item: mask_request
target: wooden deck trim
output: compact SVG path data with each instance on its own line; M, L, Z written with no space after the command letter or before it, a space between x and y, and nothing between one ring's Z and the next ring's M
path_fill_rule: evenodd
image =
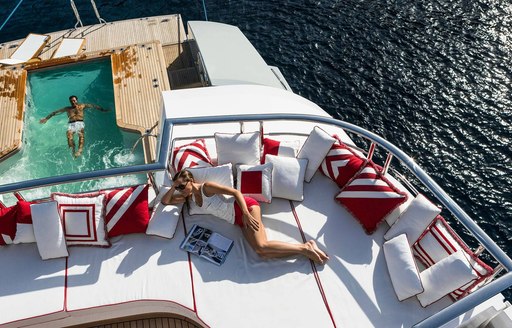
M22 147L23 120L25 104L27 71L19 69L12 70L0 70L0 122L2 122L2 127L0 130L0 159L4 159L16 153Z

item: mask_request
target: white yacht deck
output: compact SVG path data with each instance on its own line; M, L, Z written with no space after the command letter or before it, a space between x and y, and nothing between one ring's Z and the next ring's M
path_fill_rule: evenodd
M3 282L0 286L0 326L11 327L30 325L49 327L75 325L146 313L170 312L186 317L199 326L218 327L312 327L410 327L452 303L448 296L423 309L415 297L399 302L393 289L382 250L387 224L382 222L375 233L368 235L354 218L333 199L339 190L335 183L317 172L312 181L304 186L304 202L274 198L270 204L262 204L263 219L269 239L296 242L313 239L329 254L331 260L324 265L317 265L304 258L262 260L249 245L238 227L206 215L189 216L185 209L173 239L167 239L141 234L124 235L111 239L112 247L69 247L69 258L42 261L39 257L36 244L0 246L0 257L12 264L2 270ZM241 85L163 92L164 118L195 116L218 116L248 113L303 113L327 116L318 106L292 93L267 87ZM225 263L219 267L179 249L179 245L194 222L234 240L235 244ZM209 136L211 157L216 158L216 150L211 145L212 132L233 132L241 127L236 123L220 123L209 126L176 126L172 132L172 138L194 139L200 136ZM265 133L282 133L307 134L315 124L277 121L265 125ZM447 323L444 327L454 327L488 307L503 308L503 296L498 294L471 311ZM350 141L342 129L330 127L327 131L338 134L344 141ZM244 124L246 131L258 131L259 124ZM157 184L166 183L167 173L157 176Z

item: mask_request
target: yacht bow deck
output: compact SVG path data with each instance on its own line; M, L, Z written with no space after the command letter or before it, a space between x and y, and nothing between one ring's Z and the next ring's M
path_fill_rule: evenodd
M28 63L12 66L0 66L0 117L2 124L0 135L0 160L20 149L22 140L27 71L52 66L111 56L117 120L118 125L122 128L143 133L159 119L161 107L161 91L188 86L200 86L199 79L192 60L190 60L189 48L183 43L186 39L185 29L179 15L166 15L87 26L48 34L52 37L37 59ZM85 38L84 52L75 56L53 59L51 57L63 38L74 38ZM0 58L7 58L23 40L17 40L0 44ZM156 140L151 138L144 145L146 162L154 161Z

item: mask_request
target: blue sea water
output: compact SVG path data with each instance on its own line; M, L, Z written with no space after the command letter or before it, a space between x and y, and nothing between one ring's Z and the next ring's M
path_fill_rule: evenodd
M292 1L204 0L209 20L236 25L242 30L268 63L279 67L294 91L318 104L333 116L367 128L386 138L412 156L445 190L508 254L512 255L512 169L512 7L507 0L412 0L374 0ZM27 33L66 29L74 26L75 19L68 1L33 1L24 0L0 34L0 42L24 37ZM124 0L106 1L96 0L101 17L108 21L181 12L184 20L204 20L203 1L146 1ZM76 1L83 23L90 24L97 22L89 1ZM0 24L6 18L19 1L3 1L0 5ZM455 226L459 233L465 234L463 227ZM510 300L512 295L510 290L505 293Z

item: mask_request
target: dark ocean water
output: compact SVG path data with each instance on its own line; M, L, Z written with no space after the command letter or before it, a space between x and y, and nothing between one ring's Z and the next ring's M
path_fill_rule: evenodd
M318 104L333 116L367 128L386 138L412 156L445 190L508 254L512 256L512 148L512 7L508 1L496 0L398 0L290 1L206 0L208 20L237 25L246 35L268 63L279 67L294 91ZM48 1L24 0L0 34L0 41L22 38L30 32L44 32L72 28L76 22L68 0ZM126 0L108 1L96 0L100 15L108 21L181 12L184 20L204 20L203 3L199 1L142 1ZM76 1L84 25L95 23L95 17L89 1ZM20 1L0 0L0 25ZM460 225L455 225L460 234L466 234ZM505 293L512 300L512 290Z

